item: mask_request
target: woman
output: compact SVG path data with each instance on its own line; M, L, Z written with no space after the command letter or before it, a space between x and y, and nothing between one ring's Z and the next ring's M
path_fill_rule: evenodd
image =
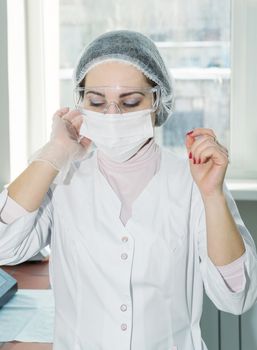
M209 297L220 310L240 314L249 309L256 300L257 282L257 263L254 243L240 216L235 203L223 181L229 161L227 149L218 143L212 129L198 128L184 136L189 159L181 158L156 144L154 138L154 127L162 125L171 114L173 107L172 83L164 63L154 43L144 35L133 31L120 30L103 34L90 43L81 54L74 72L74 79L77 109L62 108L54 116L50 141L33 156L27 169L1 193L0 263L12 265L25 261L46 245L51 243L50 278L55 298L55 312L54 349L59 350L122 350L193 350L206 349L199 326L202 309L203 284ZM90 149L93 141L97 149Z

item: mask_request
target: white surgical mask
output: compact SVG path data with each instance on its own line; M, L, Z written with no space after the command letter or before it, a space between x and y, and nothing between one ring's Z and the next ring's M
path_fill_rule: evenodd
M147 109L134 112L119 114L105 114L85 109L81 110L83 117L83 122L80 129L80 135L89 138L95 143L96 147L113 160L119 162L124 162L134 155L143 145L149 138L153 137L154 133L151 116L151 109Z

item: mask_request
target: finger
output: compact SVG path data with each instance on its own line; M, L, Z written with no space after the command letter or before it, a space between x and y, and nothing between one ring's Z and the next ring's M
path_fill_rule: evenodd
M192 146L195 141L195 137L193 136L192 135L193 131L189 132L186 135L186 139L185 143L188 153L189 153Z
M191 148L192 159L195 160L196 163L200 163L200 156L203 150L208 147L212 146L218 148L220 148L219 147L212 137L208 136L204 136L206 137L202 137L201 140L197 140L193 145Z
M188 153L191 151L191 148L194 143L198 140L204 137L211 137L213 140L216 139L215 135L212 129L204 128L196 128L186 134L186 142L185 142Z
M227 150L222 147L219 148L219 149L224 155L225 156L228 158L229 158L229 154Z
M54 116L56 116L61 117L67 113L68 113L69 109L69 107L64 107L62 108L57 110L54 114Z
M228 156L229 152L228 149L217 141L216 141L219 146L220 146L224 153L226 153Z
M76 116L71 120L72 125L79 131L80 128L83 122L83 117L81 114Z
M69 113L67 113L62 117L66 120L70 121L70 122L76 117L82 113L79 110L75 109L73 110L67 112Z
M78 141L79 135L78 131L77 130L70 121L70 120L67 119L63 117L63 122L68 132L71 139Z
M204 145L209 143L213 144L217 144L214 141L213 137L212 137L209 135L201 135L203 136L199 136L196 140L196 137L190 148L190 152L194 155L198 147L204 147Z
M205 136L199 136L198 138L194 138L190 137L195 141L191 142L191 146L187 149L188 153L188 157L191 159L196 158L198 159L198 155L197 155L196 151L200 146L202 147L206 147L204 146L209 144L213 145L216 145L216 143L214 143L214 138L208 135L203 135Z
M85 137L83 137L79 138L79 141L78 141L82 146L87 147L93 142L89 139Z
M227 148L221 144L220 144L216 138L215 136L212 141L213 141L215 145L217 145L220 151L224 153L227 157L229 156L229 152Z
M207 162L212 158L216 164L221 165L227 165L228 163L228 159L224 153L220 151L217 147L211 146L209 146L202 151L200 155L201 163L202 164L203 164Z
M189 135L192 137L196 137L202 135L208 135L213 137L217 137L216 136L213 130L208 128L196 128L192 130L193 132Z
M206 134L206 138L210 138L211 137L211 139L214 143L218 145L220 149L221 150L226 154L228 155L229 153L228 149L226 147L219 143L215 135L214 137L213 135L211 136L208 134L208 137ZM204 136L201 136L197 139L202 139L200 138ZM197 146L197 143L193 143L196 144ZM209 130L211 130L210 128Z

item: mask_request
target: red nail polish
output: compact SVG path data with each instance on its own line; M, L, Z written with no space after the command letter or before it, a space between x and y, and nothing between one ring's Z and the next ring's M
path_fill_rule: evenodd
M198 162L199 165L201 163L201 159L199 159Z
M192 157L192 152L190 152L189 155L189 159L193 158Z
M193 160L193 164L196 164L196 160L194 156Z
M185 135L189 135L193 133L193 129L192 131L189 132Z

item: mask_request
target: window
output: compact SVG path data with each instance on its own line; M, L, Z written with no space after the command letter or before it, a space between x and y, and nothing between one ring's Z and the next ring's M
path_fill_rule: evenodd
M96 36L108 30L123 28L138 30L148 35L155 41L175 79L176 110L172 118L162 127L156 129L158 141L180 153L186 152L183 144L186 131L198 126L206 126L214 129L219 139L230 151L230 165L227 172L228 179L236 179L257 181L257 162L256 158L257 140L257 94L257 33L256 28L257 2L252 0L173 0L143 0L139 1L101 0L40 0L34 1L6 0L1 3L6 5L8 22L5 17L6 11L0 11L2 46L9 49L2 52L2 71L1 88L7 94L2 96L4 112L9 118L0 118L0 126L2 130L10 130L4 136L5 158L5 173L0 180L1 184L13 180L24 168L30 155L47 141L51 128L52 113L61 106L73 106L71 77L73 68L81 49ZM17 96L17 85L22 93Z
M82 48L98 35L104 32L115 29L131 29L141 31L155 41L167 65L175 79L176 110L173 115L161 129L158 133L160 143L168 147L172 147L174 151L181 153L185 152L184 141L186 132L195 127L208 127L214 129L221 142L229 148L230 124L229 120L230 110L230 21L231 15L230 0L182 0L165 0L131 1L127 2L114 0L104 1L82 0L78 1L60 0L60 37L61 101L62 105L72 104L71 83L70 79L73 67Z

